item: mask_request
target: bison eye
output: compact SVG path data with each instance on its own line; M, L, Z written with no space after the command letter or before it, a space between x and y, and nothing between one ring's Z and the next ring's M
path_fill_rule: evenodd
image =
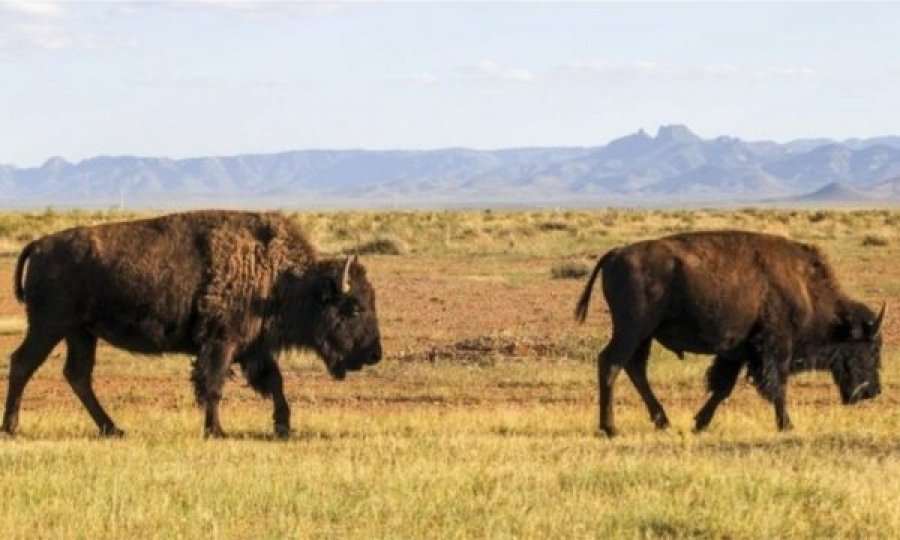
M364 310L360 304L356 302L347 302L341 309L341 313L344 317L349 318L354 318L360 316Z

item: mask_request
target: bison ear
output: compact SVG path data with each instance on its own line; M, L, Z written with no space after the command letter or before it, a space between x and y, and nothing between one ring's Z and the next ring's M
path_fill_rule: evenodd
M880 333L885 311L884 305L881 310L874 319L868 320L860 320L860 318L854 316L853 312L846 312L839 314L838 319L832 330L832 338L836 341L844 342L853 341L871 341Z

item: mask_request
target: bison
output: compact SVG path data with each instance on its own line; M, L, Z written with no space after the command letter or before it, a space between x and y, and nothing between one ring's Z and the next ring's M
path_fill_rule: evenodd
M26 305L28 326L24 340L11 357L8 391L2 429L12 435L16 431L22 393L29 379L61 340L67 343L64 376L105 437L123 435L100 404L91 385L98 338L124 350L145 354L180 353L195 356L191 377L198 402L205 407L204 431L207 436L223 437L218 410L223 384L234 362L239 365L251 387L274 401L274 433L283 437L290 433L290 410L283 392L283 380L275 357L281 351L293 348L310 348L322 358L333 378L340 380L348 373L379 362L382 352L374 293L362 265L355 259L320 259L301 229L282 214L221 211L196 211L128 222L73 228L45 236L26 245L18 258L14 278L15 296Z
M792 425L785 407L786 383L790 373L808 370L830 370L845 405L874 397L881 392L879 377L883 306L878 314L843 293L825 257L816 247L773 235L736 231L683 233L612 249L599 259L575 308L576 320L585 321L595 280L602 269L604 293L612 321L612 337L598 357L599 403L599 429L608 436L616 435L612 406L614 381L623 367L642 398L656 427L665 429L670 422L648 383L646 368L652 339L682 357L684 352L716 355L706 377L710 396L695 418L695 431L702 431L709 425L719 404L729 396L743 367L761 395L773 403L778 430L790 430Z

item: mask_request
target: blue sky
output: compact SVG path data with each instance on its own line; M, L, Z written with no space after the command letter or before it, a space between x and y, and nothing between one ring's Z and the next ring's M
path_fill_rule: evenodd
M684 123L705 138L726 134L748 139L787 140L804 137L866 137L900 133L900 4L616 3L297 4L209 0L194 2L45 2L0 0L0 163L32 167L55 155L74 161L97 155L142 155L180 157L278 151L309 148L405 148L599 145L643 127L652 133L661 124Z

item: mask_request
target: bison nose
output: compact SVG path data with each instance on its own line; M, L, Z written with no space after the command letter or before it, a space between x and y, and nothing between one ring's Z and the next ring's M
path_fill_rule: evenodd
M379 362L382 358L382 349L379 343L378 345L376 345L372 353L371 359L371 363L374 364Z

